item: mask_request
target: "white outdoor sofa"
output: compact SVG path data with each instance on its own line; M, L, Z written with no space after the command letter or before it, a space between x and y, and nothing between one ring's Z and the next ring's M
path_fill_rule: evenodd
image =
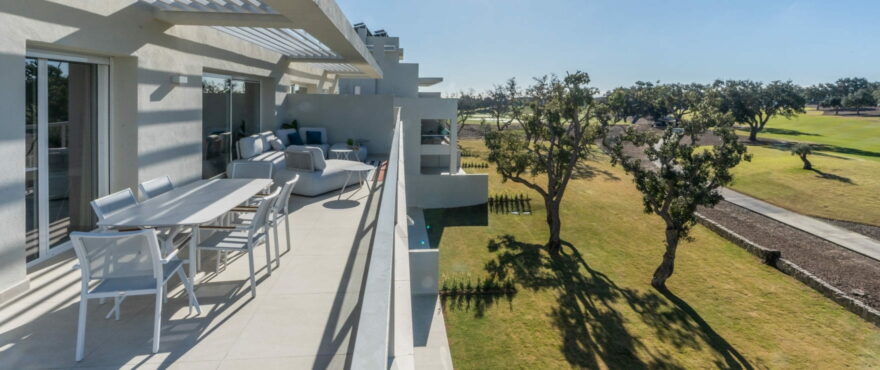
M326 159L325 147L329 148L329 145L285 145L285 139L273 146L271 142L294 130L279 130L276 134L269 131L243 138L236 144L240 159L235 161L261 161L273 163L274 167L272 178L276 184L282 184L292 179L299 173L300 179L293 191L294 194L305 196L315 196L343 188L348 177L348 173L343 169L358 162L354 161L333 159ZM348 181L358 181L355 175Z

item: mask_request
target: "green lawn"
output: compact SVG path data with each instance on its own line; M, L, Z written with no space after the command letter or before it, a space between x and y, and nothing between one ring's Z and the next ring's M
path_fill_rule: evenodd
M668 284L673 295L664 295L649 286L650 277L662 255L663 225L656 217L643 214L639 195L626 175L604 162L595 163L595 178L572 181L563 205L563 238L572 244L558 260L550 259L539 246L547 239L543 208L533 193L533 216L489 214L487 226L445 226L473 224L481 216L471 210L430 210L426 212L432 243L440 248L442 276L446 278L468 276L473 279L506 274L515 281L519 291L512 296L484 296L443 300L447 326L455 367L462 369L525 368L737 368L750 366L755 368L880 367L880 330L793 279L763 264L741 249L705 229L697 228L693 233L694 240L681 245L676 271ZM474 172L490 172L490 194L527 192L523 186L501 182L492 168ZM463 145L478 152L483 149L479 142L467 141Z
M755 155L751 163L743 163L735 169L735 181L732 188L782 207L805 214L835 219L880 225L880 118L824 115L814 109L793 119L777 118L770 121L765 129L759 134L759 138L814 143L816 155L810 156L816 171L801 170L801 161L781 148L752 146L748 149Z
M867 159L863 156L843 155L832 152L818 152L808 157L813 164L814 170L803 170L801 160L782 148L750 146L749 150L753 155L752 161L743 163L734 169L734 182L731 187L744 193L791 210L808 215L851 221L875 225L880 225L880 162Z
M863 117L823 115L818 111L808 109L807 113L792 119L780 118L775 118L770 121L762 132L758 134L758 138L768 138L789 141L799 141L826 145L828 151L843 154L848 154L860 156L866 159L880 161L880 117ZM746 131L740 134L747 135Z

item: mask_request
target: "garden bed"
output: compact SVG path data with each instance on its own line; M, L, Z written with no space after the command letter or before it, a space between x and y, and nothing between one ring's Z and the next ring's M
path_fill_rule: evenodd
M753 242L766 248L781 251L781 257L797 265L850 296L875 309L880 309L880 262L847 249L808 233L784 224L730 203L723 201L712 209L702 208L699 212L707 218Z

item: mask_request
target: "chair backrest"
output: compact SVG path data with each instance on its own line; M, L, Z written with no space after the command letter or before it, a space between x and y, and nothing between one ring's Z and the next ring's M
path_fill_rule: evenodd
M90 203L99 221L127 208L137 205L138 203L137 199L131 189L127 188L120 191L91 201Z
M314 161L312 157L312 152L304 150L303 151L285 150L285 165L287 169L309 172L314 172Z
M140 197L144 200L150 199L169 191L175 188L169 176L162 176L142 183L138 185Z
M280 194L275 202L273 209L273 215L283 214L287 215L288 204L291 194L295 186L298 181L300 176L297 174L294 178L286 182L281 188Z
M155 278L161 282L163 275L162 257L155 229L146 229L129 232L74 232L69 235L79 262L84 286L90 281L104 279L142 277Z
M231 162L227 168L227 176L230 178L257 179L272 179L274 164L270 162L255 161L251 162L243 161Z
M253 236L259 229L264 227L268 221L268 217L274 206L274 205L278 198L282 188L276 188L269 196L264 196L255 213L253 220L250 225L249 238Z
M326 162L323 151L320 147L304 145L304 146L292 145L294 146L289 146L286 150L286 152L300 152L307 151L312 154L313 168L316 171L324 170L326 167Z

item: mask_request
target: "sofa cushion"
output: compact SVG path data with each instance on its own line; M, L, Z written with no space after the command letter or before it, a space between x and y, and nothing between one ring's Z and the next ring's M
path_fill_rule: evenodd
M302 140L298 132L288 133L288 146L293 145L298 145L300 146L305 145Z
M286 151L308 151L312 153L313 165L315 171L323 170L326 166L326 163L322 149L318 147L312 146L304 146L292 145L287 148Z
M280 151L285 149L285 146L280 138L276 137L273 136L273 137L270 141L271 148L276 151Z
M268 151L270 147L271 149L271 145L270 143L273 137L275 137L274 133L271 131L266 131L258 134L260 137L262 141L263 147L263 151Z
M317 131L306 131L306 145L312 145L323 144L321 132Z
M291 142L290 139L289 134L293 133L296 134L298 130L294 129L280 129L275 131L275 135L280 139L285 147L293 144ZM296 136L298 137L298 133Z
M263 143L262 138L257 135L252 135L247 137L246 137L239 140L239 155L244 159L248 159L256 156L264 152Z
M312 152L308 151L285 151L285 168L291 170L295 170L309 172L314 172L314 161L312 157Z
M317 170L310 172L294 169L285 168L275 173L273 176L275 183L283 183L288 181L299 175L299 180L293 191L294 194L308 196L314 196L337 190L343 187L347 183L351 186L355 186L359 179L355 176L350 176L344 169L359 162L332 159L326 161L326 168L322 170Z

